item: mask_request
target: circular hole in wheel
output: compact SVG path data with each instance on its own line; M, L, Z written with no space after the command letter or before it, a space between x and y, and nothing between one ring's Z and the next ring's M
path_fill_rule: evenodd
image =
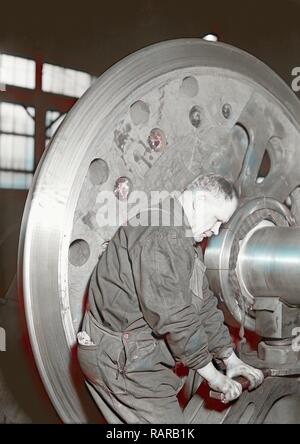
M198 94L199 88L197 80L192 76L188 76L184 78L181 85L181 91L188 97L194 97Z
M90 256L90 248L87 242L83 239L76 239L70 244L69 251L69 262L73 265L77 267L80 267L84 265L88 260Z
M130 110L130 115L132 122L136 125L142 125L147 123L149 119L150 114L150 110L148 105L144 102L140 100L137 101L131 105Z
M99 158L92 161L89 168L89 178L92 184L95 185L101 185L107 181L109 174L109 168L106 162L102 159Z

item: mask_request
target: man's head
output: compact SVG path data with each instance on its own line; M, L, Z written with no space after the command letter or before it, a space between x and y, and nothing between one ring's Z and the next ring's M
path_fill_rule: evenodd
M203 238L218 234L221 224L226 223L235 211L238 204L238 199L236 191L232 183L221 176L213 174L203 175L199 177L187 187L182 196L181 201L187 214L192 230L194 239L199 243Z

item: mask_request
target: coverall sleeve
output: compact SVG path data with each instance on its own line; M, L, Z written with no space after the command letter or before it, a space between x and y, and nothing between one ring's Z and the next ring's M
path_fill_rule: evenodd
M197 369L205 366L213 359L209 352L207 338L204 327L200 318L192 304L192 296L189 286L188 264L191 260L184 245L184 239L176 237L172 238L158 232L154 232L135 253L135 270L134 270L136 285L140 306L145 319L156 335L165 337L166 340L175 360L183 363L190 368Z
M203 303L200 314L207 337L210 351L214 358L221 359L229 357L233 350L234 346L228 329L224 322L224 317L222 311L216 307L218 302L217 298L209 287L207 278L204 274L203 279L203 285L202 289L203 295Z

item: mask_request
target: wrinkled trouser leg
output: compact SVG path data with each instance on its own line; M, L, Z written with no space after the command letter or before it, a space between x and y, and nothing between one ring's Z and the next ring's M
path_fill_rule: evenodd
M113 332L97 324L91 316L85 316L83 327L95 344L89 345L78 345L78 358L83 372L86 378L88 387L102 414L109 423L148 423L152 424L163 423L167 424L184 423L184 417L176 396L181 384L180 378L169 368L161 362L161 355L159 344L152 338L139 336L139 340L129 332L125 344L122 333Z
M109 424L119 424L123 423L134 424L146 423L153 424L184 424L185 422L183 414L178 402L176 394L166 397L158 396L156 392L152 392L152 398L149 394L149 390L147 390L147 397L142 396L138 397L135 396L134 390L139 384L141 391L147 385L157 386L165 380L165 376L161 379L158 371L152 373L143 373L132 376L126 381L127 393L121 393L115 394L102 385L87 381L87 385L99 409Z

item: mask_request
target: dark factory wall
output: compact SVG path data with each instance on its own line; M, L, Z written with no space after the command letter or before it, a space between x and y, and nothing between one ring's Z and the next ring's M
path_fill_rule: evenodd
M83 2L65 1L35 2L31 1L17 2L2 2L0 6L1 23L0 28L0 53L6 53L23 57L40 58L44 61L52 64L84 71L98 77L110 66L125 56L152 43L175 38L200 37L209 32L217 33L220 40L250 52L270 66L291 86L292 78L291 72L292 68L300 65L299 51L300 43L299 17L300 13L300 0L283 0L275 2L270 0L258 0L246 1L236 0L218 1L188 0L183 1L167 0L88 1ZM19 229L27 192L16 190L0 190L0 326L6 324L8 330L15 332L14 338L15 342L11 344L9 365L0 372L0 423L6 420L1 417L1 398L9 408L12 416L11 421L24 422L44 422L46 415L49 422L58 421L53 411L41 408L40 401L30 398L34 384L26 375L27 392L23 394L21 385L16 387L15 382L20 380L18 372L23 371L15 349L24 339L19 329L15 275ZM2 377L8 378L14 393L3 393ZM9 373L12 365L17 371Z
M0 300L4 297L12 282L15 274L16 267L18 242L21 220L27 192L22 190L8 190L0 189L0 203L1 207L0 228Z
M17 7L14 2L1 2L0 51L8 51L14 54L34 56L39 53L50 63L81 69L95 75L99 75L115 62L130 53L147 45L167 39L187 37L200 37L205 33L214 31L219 34L221 40L239 47L253 54L267 63L290 84L290 67L299 66L299 47L300 41L299 22L300 0L254 0L250 1L230 0L225 1L219 0L212 1L196 0L177 1L171 0L159 0L95 1L82 2L64 1L39 2L35 1L18 2Z

